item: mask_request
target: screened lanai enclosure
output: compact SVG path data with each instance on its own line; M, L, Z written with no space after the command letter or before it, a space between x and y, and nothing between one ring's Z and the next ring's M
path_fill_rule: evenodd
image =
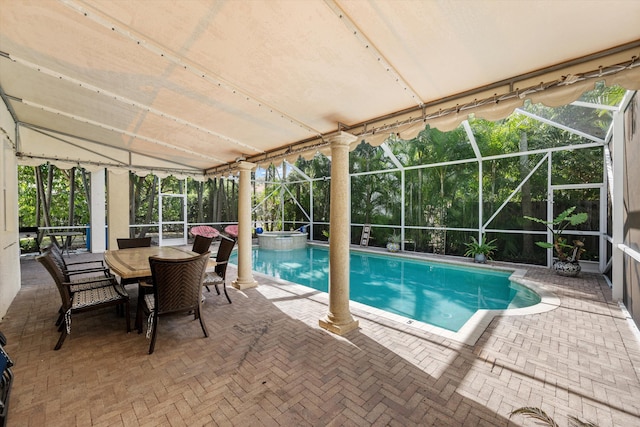
M597 89L584 93L578 101L556 108L529 103L505 119L494 122L481 119L469 119L453 130L446 132L426 126L410 140L392 132L376 147L364 140L350 153L351 244L361 244L362 227L369 225L372 230L366 246L384 247L390 239L398 239L403 250L449 255L462 255L471 236L497 241L496 260L544 265L551 263L551 252L534 245L535 241L549 239L546 228L523 217L553 218L570 206L588 214L588 221L571 230L572 238L583 239L586 251L581 257L594 270L605 271L609 253L607 232L610 198L607 189L607 172L611 167L610 143L612 115L632 95L621 88L599 85ZM149 175L143 177L130 174L130 231L132 236L154 235L159 244L185 243L191 226L205 224L222 229L237 222L237 186L235 177L214 178L205 182ZM311 240L327 240L329 220L330 158L319 153L313 158L262 166L253 173L252 222L268 231L305 229ZM80 211L75 227L83 224L89 219ZM21 215L23 226L34 221L25 213ZM58 200L58 204L66 205L69 200Z
M363 139L350 154L351 244L360 245L363 226L370 225L372 231L366 246L385 247L390 238L400 240L403 250L450 255L462 255L471 237L496 240L498 248L494 256L495 260L543 265L551 263L551 252L536 246L533 242L550 238L545 227L523 217L553 218L570 206L588 214L588 220L571 231L572 238L583 240L586 251L581 257L593 270L605 271L610 252L607 236L611 200L607 185L611 162L610 142L613 113L633 95L621 88L599 85L595 90L584 93L578 101L556 108L528 103L505 119L493 122L481 119L469 119L448 133L426 126L410 139L391 131L377 147ZM329 228L330 157L318 153L313 158L260 166L253 174L252 225L271 231L304 229L312 240L326 241ZM147 176L146 194L164 194L151 210L139 193L143 178L132 176L132 234L147 232L157 233L163 228L157 207L165 206L163 212L178 212L177 216L163 218L164 231L174 230L185 237L188 226L206 224L222 229L238 219L234 216L237 195L235 178L217 178L204 183L189 179L185 188L174 178L164 178L162 187ZM185 193L187 202L182 222L182 198L173 199L174 209L167 211L169 187L173 193Z
M356 141L349 155L349 168L350 244L382 248L391 240L399 242L401 250L408 252L462 256L471 238L496 241L494 260L537 265L553 265L553 253L536 245L536 241L551 241L552 236L542 224L527 220L525 216L550 220L571 206L587 215L587 221L568 230L569 239L583 241L585 251L580 259L584 270L604 272L611 278L612 231L611 224L613 154L611 150L615 111L628 111L633 130L637 94L620 87L597 83L594 89L584 93L576 101L555 108L528 102L504 119L489 121L471 116L448 132L424 125L408 134L393 128L387 133ZM158 245L187 244L192 226L209 225L223 231L227 225L238 224L238 177L233 175L212 177L206 181L149 174L142 176L132 173L129 177L129 230L131 236L152 236ZM266 231L303 230L313 242L329 240L330 218L331 155L318 154L261 164L252 173L251 219L253 234L258 227ZM88 183L84 170L73 168L63 176L77 188L72 204L64 189L50 187L47 191L21 185L20 226L38 225L44 229L69 226L82 228L89 222ZM29 200L38 199L38 213L46 192L50 196L42 206L57 206L64 216L49 218L45 224L41 215L37 217ZM36 168L21 166L21 181L29 181L29 171ZM42 184L45 166L39 166L40 172L31 179ZM367 239L361 239L365 226L371 230Z

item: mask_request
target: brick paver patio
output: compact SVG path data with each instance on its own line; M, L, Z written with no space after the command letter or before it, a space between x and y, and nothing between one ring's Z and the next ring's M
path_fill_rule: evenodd
M327 311L326 294L257 277L260 287L244 291L229 289L233 304L212 292L207 294L203 312L211 337L204 338L199 324L190 315L161 319L155 353L148 356L148 340L134 332L126 335L123 319L112 309L74 317L71 334L60 351L52 351L58 337L54 324L60 299L47 271L31 258L22 260L22 288L0 325L8 340L7 349L15 361L15 379L10 404L9 426L324 426L408 426L412 425L467 426L536 425L521 416L508 417L511 411L522 406L540 406L563 427L572 415L605 426L640 426L640 342L624 311L611 301L609 289L600 275L583 273L579 279L561 278L542 268L529 268L526 278L555 293L562 301L558 308L541 314L496 317L473 347L356 309L351 311L360 322L360 329L340 337L319 328L318 321ZM70 255L77 259L102 257L97 254ZM135 309L135 288L129 287ZM236 278L232 267L229 276Z

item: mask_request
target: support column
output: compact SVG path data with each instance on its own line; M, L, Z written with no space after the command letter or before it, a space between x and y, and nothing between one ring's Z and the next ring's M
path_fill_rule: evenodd
M239 173L238 212L238 278L232 282L233 288L242 289L257 287L258 284L253 277L252 272L252 232L251 211L252 207L251 202L251 171L257 166L253 163L242 161L238 163Z
M93 253L103 253L106 248L106 169L101 169L91 173L90 177L91 183L90 192L91 190L91 207L90 230L90 251Z
M624 193L625 161L624 120L624 111L619 111L614 113L613 118L613 147L612 151L613 159L613 183L609 184L613 186L612 203L612 299L615 301L622 301L624 297L624 254L618 245L624 243Z
M329 286L329 310L325 318L319 320L319 326L339 335L343 335L358 327L360 323L351 316L349 305L350 265L349 260L350 226L349 155L349 144L357 139L354 135L341 131L327 138L331 143L330 223Z
M123 173L116 173L108 171L107 213L108 233L108 249L117 249L117 238L126 238L130 237L129 228L129 172Z

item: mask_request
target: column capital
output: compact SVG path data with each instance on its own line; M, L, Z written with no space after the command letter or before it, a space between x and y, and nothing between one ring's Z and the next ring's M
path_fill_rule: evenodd
M358 139L358 137L354 135L347 132L341 131L336 132L328 135L324 137L325 140L331 143L331 145L348 145Z
M238 169L242 171L250 171L254 169L257 165L257 164L246 161L239 161L237 164Z

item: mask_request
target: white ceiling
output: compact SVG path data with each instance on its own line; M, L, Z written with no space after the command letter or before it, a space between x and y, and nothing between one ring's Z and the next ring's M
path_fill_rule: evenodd
M234 162L240 155L251 160L278 149L313 143L340 129L362 134L391 114L424 109L426 114L462 101L455 96L466 93L468 98L504 93L622 62L640 55L640 1L623 0L475 1L248 0L196 1L0 0L0 93L21 126L17 151L32 157L147 168L166 168L201 174ZM583 64L581 58L624 45L626 49L612 50L613 55L591 57ZM547 70L546 75L537 72L559 64L574 66Z

